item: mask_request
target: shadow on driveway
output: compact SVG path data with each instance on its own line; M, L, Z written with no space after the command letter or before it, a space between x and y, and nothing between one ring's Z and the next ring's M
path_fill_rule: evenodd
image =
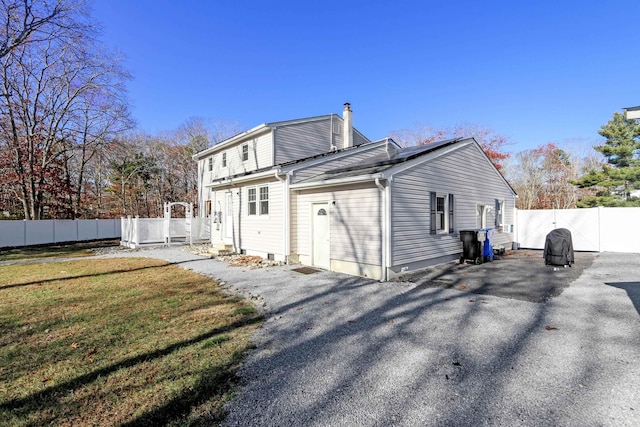
M538 303L547 301L559 295L591 265L599 253L581 252L575 252L575 264L571 267L545 266L543 258L543 251L527 250L518 250L495 258L493 262L479 265L451 263L402 274L393 279L397 281L412 282L423 288L434 288L455 289L477 294L494 296Z

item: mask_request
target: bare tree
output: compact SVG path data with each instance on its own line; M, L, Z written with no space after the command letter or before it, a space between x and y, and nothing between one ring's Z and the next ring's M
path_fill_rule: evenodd
M519 196L516 206L521 209L562 209L575 208L580 191L570 182L579 176L580 166L584 160L577 152L571 153L560 148L553 143L549 143L536 148L519 152L514 157L514 163L507 168L507 175Z
M80 210L78 196L73 194L82 192L83 171L91 154L90 148L121 128L126 121L126 103L123 83L129 76L122 70L118 56L105 53L95 41L93 32L83 24L85 17L83 8L67 9L67 14L57 15L60 21L51 21L46 25L55 25L55 31L41 34L43 38L14 46L1 60L0 69L3 79L3 96L0 102L0 148L5 164L10 166L15 196L22 202L24 219L40 219L45 207L55 210L59 216L74 217ZM59 2L59 4L79 6L84 2ZM71 162L81 170L73 172Z
M390 132L389 136L404 146L419 145L428 144L433 142L450 138L467 137L474 137L479 144L498 170L502 169L505 162L508 158L509 154L503 150L505 146L512 144L511 140L489 128L475 124L459 124L452 127L444 127L439 129L435 129L429 126L421 125L411 129L403 129Z
M78 13L86 13L86 2L82 0L0 0L0 59L8 54L18 47L27 43L39 42L62 36L69 36L72 30L79 30L86 33L88 26L78 19Z

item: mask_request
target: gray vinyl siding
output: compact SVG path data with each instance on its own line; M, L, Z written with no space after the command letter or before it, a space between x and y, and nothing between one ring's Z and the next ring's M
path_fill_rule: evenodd
M474 145L469 145L394 175L392 183L392 221L391 225L392 245L392 267L460 253L462 249L458 234L461 229L476 228L476 205L481 204L493 207L496 199L505 200L505 224L512 223L513 217L513 193L479 149ZM454 194L455 199L454 234L430 235L430 200L429 196L432 191L444 194ZM508 241L514 239L508 232L503 235L496 234L497 239ZM493 216L488 215L487 226L493 227Z
M280 164L296 160L331 151L331 138L332 136L331 121L328 117L326 119L287 125L275 129L275 164Z
M318 120L284 125L275 129L275 164L280 164L324 153L329 153L332 149L332 145L339 149L344 148L343 139L343 120L341 116L334 115ZM355 130L353 132L353 145L359 145L364 144L371 141Z
M367 150L354 152L350 155L305 168L295 171L291 182L295 183L323 173L329 170L335 169L359 163L364 160L384 153L385 151L385 144Z
M293 207L291 224L292 254L311 256L312 250L311 228L312 212L312 203L321 202L329 202L330 228L330 259L336 260L375 265L380 265L381 257L381 192L372 184L360 184L332 188L327 190L299 190L292 198Z
M360 145L365 143L369 142L369 140L358 132L354 130L353 135L353 142L354 146Z

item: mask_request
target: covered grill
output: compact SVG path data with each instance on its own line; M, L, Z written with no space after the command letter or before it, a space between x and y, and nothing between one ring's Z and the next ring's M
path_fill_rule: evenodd
M561 228L550 231L546 237L544 251L544 255L545 265L556 265L571 266L575 261L571 233L568 229Z

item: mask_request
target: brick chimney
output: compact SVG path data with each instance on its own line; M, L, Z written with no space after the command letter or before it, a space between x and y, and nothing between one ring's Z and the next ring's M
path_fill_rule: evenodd
M350 107L350 103L345 103L343 113L343 148L353 147L353 119L352 115L353 113Z

